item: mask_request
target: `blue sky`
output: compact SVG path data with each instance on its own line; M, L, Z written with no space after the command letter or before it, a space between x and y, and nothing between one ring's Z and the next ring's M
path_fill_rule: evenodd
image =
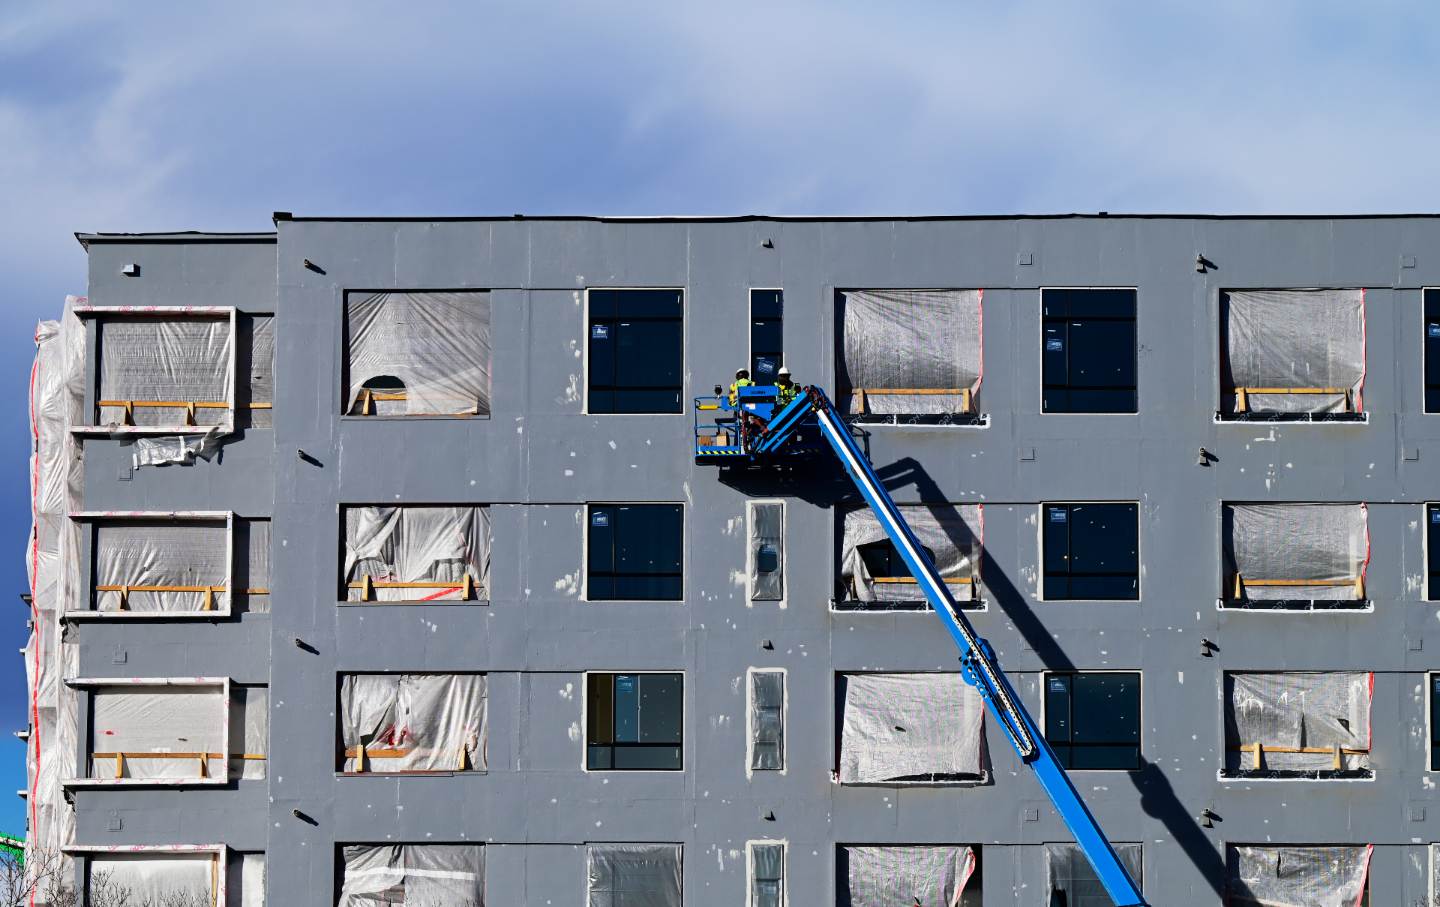
M85 258L73 231L265 230L275 209L307 214L916 214L1086 211L1323 213L1440 211L1440 63L1440 7L1429 4L1213 0L1209 2L756 2L378 2L90 4L6 0L0 7L0 511L0 654L24 644L24 548L28 526L26 388L35 320L56 315L66 293L85 292ZM24 787L23 748L0 737L0 830L23 830L23 804L3 792ZM0 655L0 731L24 726L24 675L19 657Z

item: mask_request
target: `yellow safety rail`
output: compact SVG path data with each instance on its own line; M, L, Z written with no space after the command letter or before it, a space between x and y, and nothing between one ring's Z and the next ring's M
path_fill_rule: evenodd
M228 410L232 405L226 402L208 401L161 401L139 400L101 400L96 405L100 407L120 407L124 409L124 425L134 426L134 409L141 408L183 409L185 413L185 425L195 426L195 410L200 409L219 409ZM248 404L249 409L271 409L274 404L267 402L253 402Z
M868 395L934 396L948 396L959 395L961 399L960 413L972 413L972 396L970 388L853 388L849 391L854 397L862 414L868 411Z
M1296 588L1313 587L1337 587L1354 586L1356 600L1364 600L1366 596L1363 574L1353 578L1321 580L1256 579L1246 578L1237 573L1234 578L1232 590L1232 600L1244 600L1246 587L1292 587Z
M372 748L362 743L357 746L347 748L344 753L346 759L355 759L355 766L351 773L362 773L367 771L367 759L387 759L402 758L414 752L410 749L388 748ZM473 770L474 766L469 756L467 748L462 745L459 749L457 765L454 771L462 771Z
M427 589L451 591L460 591L462 600L470 600L474 597L475 580L468 572L461 581L438 582L432 581L414 581L410 582L400 581L378 580L364 574L361 581L347 583L347 589L361 589L361 601L375 601L375 589L395 588L402 589Z
M403 391L393 392L380 392L367 389L361 389L359 397L360 415L368 416L376 414L374 404L376 402L400 402L408 400L408 393ZM472 415L478 415L480 410L480 402L477 398L471 405L469 409L446 414L459 416Z
M1314 395L1344 395L1346 412L1355 412L1351 388L1337 387L1264 387L1247 386L1235 388L1235 413L1249 412L1249 396L1255 394Z
M150 759L199 760L199 778L209 778L209 760L219 760L225 758L225 754L206 752L139 752L124 751L120 752L98 752L91 754L93 760L114 759L116 779L124 778L125 760L132 761ZM257 761L265 761L267 757L262 754L237 753L229 755L230 759Z
M227 587L223 585L99 585L95 587L95 592L118 592L120 596L120 610L128 610L128 595L137 592L189 592L204 593L201 611L210 611L214 609L214 597L216 593L226 592ZM246 594L269 594L269 588L247 588L241 591Z
M1327 754L1332 756L1332 769L1338 771L1343 770L1343 756L1352 756L1369 755L1369 750L1344 748L1337 745L1330 747L1298 747L1271 745L1260 743L1231 746L1230 750L1253 754L1252 771L1258 771L1264 769L1264 754Z

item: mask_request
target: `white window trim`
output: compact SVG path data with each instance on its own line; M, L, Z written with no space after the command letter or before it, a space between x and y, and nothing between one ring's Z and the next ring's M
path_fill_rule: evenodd
M679 776L688 772L689 748L688 741L691 737L688 702L690 691L687 672L682 669L658 669L632 670L620 668L586 670L581 672L581 683L580 765L582 773L602 775L646 775ZM603 675L612 676L617 674L634 675L679 674L682 680L682 717L681 768L677 770L664 769L588 769L588 688L591 675Z
M1141 502L1137 500L1103 499L1096 500L1050 499L1039 502L1036 506L1036 538L1037 544L1035 601L1065 603L1082 606L1139 605L1144 602L1145 549ZM1097 505L1098 504L1127 504L1136 506L1137 534L1137 597L1133 599L1048 599L1044 596L1045 552L1044 544L1045 506Z
M96 404L85 414L86 424L72 428L72 432L82 434L157 436L202 434L217 430L224 435L235 431L236 409L237 352L240 341L236 308L232 306L87 306L74 307L74 314L83 319L93 319L100 323L108 316L145 316L173 320L188 318L212 318L216 316L227 316L230 334L230 349L228 367L230 390L226 419L218 425L187 425L183 423L151 426L100 425L87 421L98 419L98 403L100 391L100 360L98 355L91 357L92 372L87 377L87 383L94 391Z
M784 499L772 498L747 499L745 516L746 574L746 608L753 608L757 605L776 606L781 610L787 610L789 592L788 565L786 537L788 533L789 523L788 503ZM753 525L756 505L762 504L770 505L779 504L782 512L781 539L781 573L782 595L779 601L756 602L753 598L754 591L752 578L755 574L755 548L751 541L751 529Z
M1138 744L1140 759L1143 769L1144 755L1147 749L1145 726L1145 685L1144 672L1139 668L1110 668L1089 670L1076 668L1070 670L1056 671L1048 670L1040 672L1039 703L1039 729L1042 737L1046 737L1047 719L1047 695L1046 683L1050 677L1060 675L1093 674L1132 674L1138 676L1140 681L1140 710L1138 718L1140 737ZM1141 769L1074 769L1066 768L1067 773L1084 773L1137 774Z
M781 754L782 768L778 770L761 769L757 771L762 775L771 775L784 776L788 774L789 760L788 754L789 726L790 684L788 669L781 667L748 667L745 678L746 690L746 724L745 729L746 749L745 762L747 778L752 778L757 772L753 767L754 740L753 723L755 712L753 676L758 673L780 673L783 679L782 707L782 732Z
M225 844L181 845L68 845L61 848L62 853L87 859L117 854L127 855L142 854L173 855L210 854L212 863L212 877L215 881L212 897L213 903L219 905L228 905L227 878L229 848ZM89 869L87 865L85 878L86 886L82 902L89 904Z
M1317 784L1326 785L1349 784L1373 784L1381 775L1372 764L1369 777L1312 779L1301 777L1256 777L1243 772L1228 776L1225 769L1226 737L1226 717L1229 706L1225 692L1226 678L1234 674L1266 673L1271 674L1295 674L1364 673L1372 675L1383 672L1371 670L1292 668L1278 670L1234 668L1226 668L1218 672L1217 681L1219 686L1217 700L1219 711L1218 718L1220 731L1219 742L1219 764L1216 770L1216 778L1223 784ZM1426 737L1424 759L1427 766L1429 762L1429 741ZM1374 712L1373 696L1370 703L1370 718L1373 730ZM1272 844L1259 844L1253 846L1291 846L1279 841ZM1428 722L1428 697L1424 702ZM1372 748L1370 755L1375 755Z
M581 542L582 561L580 567L580 602L607 605L678 606L686 604L687 581L689 577L689 547L690 533L688 523L688 506L682 501L611 501L601 500L582 503ZM677 599L643 600L625 599L603 599L593 600L589 598L589 559L588 540L592 506L640 506L644 505L680 506L682 514L682 534L681 597Z
M70 519L87 525L91 535L92 564L94 555L93 525L114 521L131 520L162 522L179 520L224 522L226 530L226 564L224 605L209 611L141 611L100 611L95 607L96 593L93 587L93 568L85 583L86 608L66 610L63 615L64 619L97 620L209 620L233 616L235 596L243 593L235 589L235 527L236 515L230 511L75 511L70 513Z
M754 858L754 846L759 845L779 845L782 849L781 907L789 907L789 852L788 839L751 839L746 841L746 907L755 907L754 896L755 869Z
M131 686L159 686L197 688L217 687L221 689L223 702L221 746L223 758L210 761L211 772L219 776L207 778L146 779L121 778L109 779L82 777L62 780L62 787L71 788L112 787L195 787L222 786L231 782L229 764L231 759L230 734L231 714L234 704L231 679L226 677L157 678L86 678L68 679L64 681L69 688L93 693L108 688ZM84 759L88 762L96 750L95 742L92 738ZM89 706L90 714L83 715L83 720L91 722L94 706L93 699ZM213 767L219 762L218 773Z
M1043 418L1088 417L1137 419L1143 411L1143 401L1141 396L1140 351L1141 340L1140 336L1141 316L1139 285L1091 286L1044 285L1038 288L1037 300L1040 309L1037 325L1039 343L1036 348L1039 354L1035 360L1038 393L1037 412ZM1136 348L1135 352L1136 368L1136 413L1074 412L1047 413L1044 409L1043 355L1044 351L1044 293L1050 290L1127 290L1136 293Z
M688 392L685 379L687 375L689 335L688 286L649 286L598 285L584 288L581 346L582 351L582 388L581 413L605 418L626 417L666 417L678 418L687 415L686 399ZM589 357L588 353L591 327L590 304L590 293L594 290L652 290L677 291L681 293L682 314L681 405L680 413L592 413L589 409Z
M1364 607L1358 608L1297 610L1277 608L1247 608L1227 606L1224 554L1224 518L1225 508L1252 504L1351 504L1364 508L1367 536L1369 531L1368 501L1263 501L1252 499L1221 499L1217 513L1217 537L1219 544L1220 560L1217 566L1219 590L1216 601L1216 611L1227 614L1242 614L1260 619L1293 618L1321 613L1342 618L1347 615L1362 615L1375 612L1376 599L1367 591ZM1428 594L1428 545L1425 540L1425 530L1428 514L1425 510L1426 505L1422 503L1422 547L1426 548L1425 575L1422 579L1422 595Z

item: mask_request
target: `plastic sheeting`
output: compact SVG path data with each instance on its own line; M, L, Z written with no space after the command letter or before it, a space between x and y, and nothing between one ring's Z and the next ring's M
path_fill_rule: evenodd
M483 771L486 767L486 676L482 674L346 674L341 681L342 744L348 754L343 761L343 771L358 771L357 746L366 746L365 772L459 771L463 762L468 770Z
M1227 675L1227 773L1238 774L1253 772L1254 754L1236 749L1258 743L1263 745L1262 772L1297 773L1334 771L1333 747L1340 746L1342 771L1367 770L1370 765L1372 675L1363 672L1293 673L1236 673ZM1322 749L1317 753L1271 752L1268 747ZM1345 749L1359 752L1346 754Z
M1282 388L1342 388L1350 391L1355 411L1363 411L1361 396L1365 375L1365 310L1363 290L1311 290L1263 290L1227 293L1226 364L1230 385L1225 388L1224 404L1230 413L1236 412L1235 387ZM1344 393L1330 394L1248 394L1247 411L1262 413L1334 413L1346 411Z
M99 348L99 376L98 399L114 401L148 401L233 403L231 340L231 324L228 316L186 316L169 318L156 316L120 316L100 318L95 329ZM184 407L135 407L132 416L134 426L179 426L187 424ZM231 411L224 408L195 408L193 419L195 425L218 425L231 421ZM124 406L103 406L99 408L100 424L127 424Z
M903 505L899 509L921 544L932 552L934 564L943 579L971 578L972 584L946 583L953 597L961 602L978 598L979 563L983 541L983 505L975 504L945 506ZM876 583L865 564L860 548L868 544L888 541L888 537L875 514L866 508L844 513L840 561L841 601L925 603L925 595L916 583Z
M587 907L682 907L681 893L682 849L680 844L592 844L587 847L588 888Z
M852 414L952 414L964 411L961 393L916 395L874 393L870 390L948 389L978 391L983 373L981 290L866 290L841 292L843 342L838 370L839 410ZM863 405L857 390L866 389Z
M781 843L755 843L750 846L752 863L751 870L751 899L749 907L785 907L784 889L785 881L784 877L785 845Z
M1268 847L1236 846L1229 848L1227 907L1358 907L1367 888L1368 872L1372 847L1358 846Z
M209 907L215 903L218 874L221 870L218 855L212 852L151 852L93 854L88 860L87 887L87 903L100 904L154 905L158 907ZM234 893L227 891L227 899L232 905L241 903Z
M95 586L227 586L229 570L229 532L225 522L213 520L106 520L94 524ZM155 591L133 590L124 596L125 610L141 612L159 611L188 612L201 611L207 595L197 591ZM120 611L122 592L96 590L95 600L98 611ZM212 608L217 611L228 606L228 595L224 590L212 593Z
M1047 865L1047 898L1062 891L1065 896L1064 907L1112 907L1112 902L1081 849L1075 844L1045 844ZM1114 844L1113 848L1131 878L1141 887L1143 854L1141 844ZM1047 899L1046 904L1054 903Z
M361 414L361 392L370 380L387 376L403 383L404 400L374 400L373 415L409 415L490 414L491 304L489 292L464 292L384 293L367 296L353 295L347 299L348 382L346 412Z
M265 757L268 753L268 688L264 686L232 684L230 711L230 760L229 777L249 780L266 778L266 759L237 758L242 755Z
M200 758L193 756L166 758L127 758L131 753L224 753L227 708L222 687L216 686L197 687L129 685L94 689L91 697L91 753L124 753L124 779L200 779ZM92 758L90 778L111 780L116 778L116 760L110 757ZM220 775L217 766L211 768L210 778Z
M956 673L916 673L912 674L848 674L843 676L843 712L838 773L840 783L875 783L944 780L980 780L988 773L984 752L984 708L981 696Z
M784 770L784 673L779 671L756 671L751 674L752 711L751 716L751 770Z
M244 564L244 573L234 577L234 585L243 595L244 608L251 612L266 613L270 611L270 580L272 525L270 520L238 518L236 522L236 531L239 536L236 541L237 564ZM264 592L247 592L243 590L267 590ZM246 554L242 561L239 556L240 551Z
M473 579L476 598L489 599L490 515L485 507L359 507L346 508L346 545L344 569L347 601L361 601L365 590L358 587L366 575L378 582L455 583L451 586L412 588L375 586L372 600L385 601L457 600L463 597L463 581L467 572Z
M480 845L408 845L352 845L342 848L343 880L337 907L484 907L484 847Z
M274 360L276 337L275 329L276 319L271 315L242 315L239 320L243 330L248 336L248 399L245 404L274 404ZM271 408L247 406L249 416L245 421L250 427L268 428L273 426L273 412Z
M265 907L265 891L266 855L262 853L245 853L231 856L227 884L227 901L234 907Z
M1369 560L1368 510L1365 504L1226 504L1225 512L1228 535L1226 545L1229 573L1225 597L1234 597L1234 574L1239 573L1245 597L1252 600L1281 600L1290 599L1345 600L1358 598L1359 589L1353 580L1363 575ZM1275 586L1245 584L1245 580L1324 581L1351 581L1343 585Z
M966 846L844 846L843 850L847 867L848 907L956 907L975 868L976 858L973 848Z
M780 503L756 503L751 506L749 532L751 551L749 561L750 601L782 601L784 597L783 575L784 571L783 526L784 505Z

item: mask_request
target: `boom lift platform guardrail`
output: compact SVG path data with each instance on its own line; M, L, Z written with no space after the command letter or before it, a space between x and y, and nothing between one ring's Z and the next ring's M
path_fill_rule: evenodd
M884 487L845 422L822 389L808 386L784 407L777 405L778 388L774 386L740 387L734 405L724 396L695 398L695 460L697 464L756 467L793 465L824 450L823 441L834 453L877 518L960 651L962 677L977 688L991 714L1003 730L1023 763L1031 769L1074 837L1116 907L1148 907L1141 893L996 661L992 646L978 635L952 597L934 565Z

